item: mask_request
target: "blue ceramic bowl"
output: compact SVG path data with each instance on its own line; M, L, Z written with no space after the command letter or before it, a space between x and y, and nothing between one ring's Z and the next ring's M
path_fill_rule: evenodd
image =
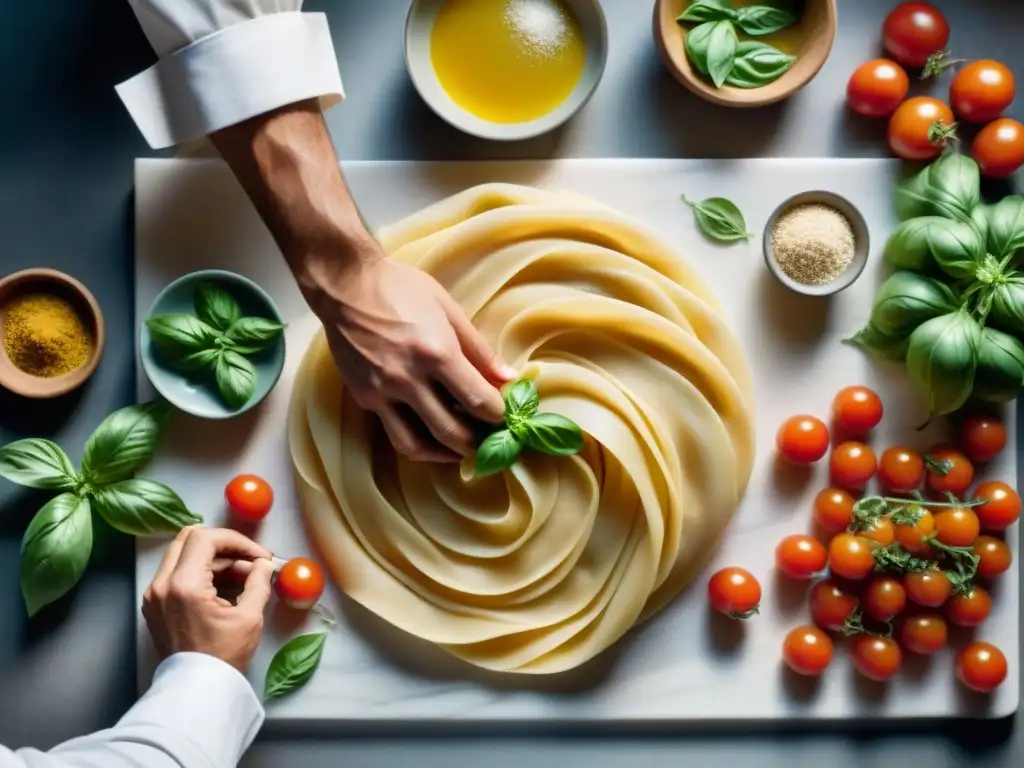
M159 394L178 409L200 418L213 419L228 419L244 413L259 404L279 381L285 362L285 341L283 333L265 349L255 355L245 355L256 368L256 387L250 399L240 408L232 409L219 395L211 372L183 373L172 366L167 356L152 340L144 321L140 328L140 358L147 377ZM283 323L280 313L270 296L254 282L240 275L222 270L204 270L182 276L165 287L155 299L145 320L154 316L177 313L195 314L194 298L197 286L204 282L212 283L231 294L239 304L245 316L256 316Z

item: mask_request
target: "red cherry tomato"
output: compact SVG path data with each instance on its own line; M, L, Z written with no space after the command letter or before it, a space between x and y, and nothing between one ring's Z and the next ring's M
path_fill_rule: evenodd
M909 509L916 515L915 522L909 523L898 523L894 525L895 540L899 543L902 548L915 555L922 556L928 555L932 549L927 539L935 532L934 516L929 510L913 504Z
M906 2L897 6L886 18L883 25L883 43L886 50L895 60L908 67L919 68L925 65L930 55L944 50L949 41L950 29L948 22L940 11L932 5L922 2Z
M787 460L799 464L809 464L820 460L828 450L829 436L827 427L820 419L806 415L792 417L782 424L777 435L777 449Z
M925 655L931 655L938 652L945 646L948 638L948 628L944 619L936 614L925 613L912 615L902 622L900 633L900 641L905 649L914 653Z
M785 639L783 647L783 658L786 664L796 673L807 676L818 676L827 668L831 661L834 653L833 643L826 633L817 627L813 626L801 626L790 631Z
M811 616L817 625L833 631L840 631L844 623L854 612L858 606L858 600L856 596L845 590L834 581L830 580L824 580L815 584L811 591L809 600Z
M988 693L999 687L1007 677L1007 662L1003 653L996 646L983 642L973 642L962 649L956 658L956 675L962 684L970 689L983 693Z
M815 498L813 515L815 520L825 529L831 532L839 532L849 527L853 520L854 497L846 491L835 488L828 488L819 492Z
M304 610L311 608L316 604L322 594L325 584L325 580L323 572L317 564L311 560L299 557L288 561L277 574L275 580L275 590L280 599L293 608Z
M834 423L842 431L850 435L863 436L879 424L883 415L883 404L877 394L868 387L858 385L843 388L834 397L832 409Z
M873 572L876 562L873 555L873 551L876 546L874 542L857 535L846 533L841 533L833 538L829 545L828 552L829 563L832 573L842 578L853 580L864 579Z
M972 462L981 463L989 461L999 454L1005 446L1007 441L1007 431L1003 422L997 419L981 415L974 415L964 419L960 426L959 433L961 447Z
M973 494L973 500L988 500L984 503L973 508L979 520L982 529L988 531L1002 531L1017 521L1021 513L1022 504L1020 496L1008 484L998 481L989 481L978 485Z
M962 496L970 486L974 478L974 468L967 456L961 452L947 445L939 445L928 451L925 457L926 467L926 485L937 494L951 493L958 497Z
M717 611L732 618L741 619L749 618L757 613L762 594L759 582L749 571L738 567L729 567L718 571L709 579L708 594L712 607Z
M927 607L939 607L946 601L952 590L952 584L944 572L937 570L907 573L904 577L904 587L909 598L920 606Z
M979 557L977 568L978 575L989 580L996 578L1008 570L1012 562L1012 554L1005 542L988 535L981 535L976 540L973 547L973 553Z
M852 655L853 662L857 670L863 675L871 680L882 681L890 679L899 669L902 663L902 654L896 642L890 638L876 637L865 635L860 635L853 640Z
M971 547L980 533L980 524L978 516L972 509L964 507L956 507L954 508L944 508L934 516L936 539L944 544L959 547Z
M227 485L225 491L225 497L229 507L236 517L245 522L253 523L262 520L269 512L273 504L274 496L271 486L264 480L257 476L249 474L242 474L232 479Z
M909 89L909 79L904 69L897 63L887 59L876 59L864 63L853 72L847 84L847 101L850 107L859 114L869 117L884 117L890 115L907 96Z
M926 161L938 156L947 144L948 139L944 138L943 129L947 130L956 123L950 107L934 97L918 96L904 101L891 116L887 136L890 149L896 156L907 160Z
M950 621L955 624L966 627L975 627L984 623L988 618L991 612L992 603L990 594L981 587L975 586L967 595L953 595L946 604L946 611Z
M830 459L830 471L832 479L840 486L854 490L862 490L875 473L877 465L875 455L868 446L859 442L849 441L840 444L833 450Z
M1012 71L1002 63L991 60L983 59L971 62L960 68L952 80L950 88L950 103L956 115L966 121L982 123L994 120L1011 104L1015 96L1015 83Z
M815 574L826 569L828 561L828 554L826 548L815 538L801 534L795 534L786 537L779 543L776 549L776 561L778 569L788 577L798 579L809 579Z
M924 478L924 460L915 450L903 447L893 447L884 451L879 461L878 473L879 481L885 489L895 493L908 493L919 488Z
M981 174L988 178L1005 178L1016 172L1024 163L1024 125L1010 118L1000 118L986 125L977 135L972 143L970 154L978 164Z
M895 533L894 526L889 517L882 517L873 521L864 528L858 532L858 535L873 542L881 547L886 547L892 544L895 538Z
M904 610L907 598L905 589L898 579L886 576L877 578L869 584L864 597L864 611L871 617L878 621L885 622L890 621Z

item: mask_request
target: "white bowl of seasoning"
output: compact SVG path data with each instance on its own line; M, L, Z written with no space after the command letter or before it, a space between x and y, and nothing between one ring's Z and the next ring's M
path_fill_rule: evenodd
M834 193L822 190L813 190L794 195L780 204L769 218L764 231L763 248L767 266L776 279L789 289L805 295L822 297L836 294L854 283L862 273L869 255L869 234L867 225L860 211L846 199Z
M594 0L413 0L407 18L405 32L405 61L414 86L428 106L445 121L468 134L492 140L511 141L527 139L549 132L575 115L590 99L604 73L607 57L607 25L599 2Z

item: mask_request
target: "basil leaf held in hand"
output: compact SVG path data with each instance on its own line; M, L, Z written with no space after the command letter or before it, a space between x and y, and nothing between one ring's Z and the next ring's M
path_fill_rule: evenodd
M476 452L475 461L474 477L483 477L497 473L513 465L523 448L523 443L508 429L504 429L491 434L481 443Z
M269 701L290 695L308 682L318 667L322 657L327 636L326 633L314 633L296 637L284 645L274 656L267 671L264 688L264 700Z
M34 616L40 609L62 597L76 585L87 567L92 549L93 537L89 500L70 493L64 493L52 499L35 516L27 528L22 541L20 566L22 593L29 616Z
M676 20L682 22L701 23L735 19L738 13L727 0L693 0Z
M256 371L251 362L241 355L231 350L223 350L217 360L215 372L216 382L218 390L225 402L232 408L238 409L245 405L252 396L255 389L256 377Z
M0 475L11 481L24 486L41 489L64 491L76 491L81 480L67 454L53 441L39 438L30 438L12 442L0 448Z
M692 201L683 196L683 201L693 209L696 221L702 232L710 238L723 242L732 242L749 239L754 235L746 230L746 223L742 213L734 203L724 198L716 197L697 202Z
M797 17L792 13L783 9L765 5L752 5L739 8L735 19L737 25L746 33L753 36L762 36L777 32L796 23Z
M738 41L732 22L725 20L701 24L685 34L684 46L688 56L698 71L710 77L717 88L722 86L733 67Z
M734 65L726 80L727 85L743 88L755 88L763 86L776 80L791 68L797 58L783 52L772 46L759 41L741 41L737 47Z
M539 407L539 397L535 383L527 379L521 379L506 387L504 394L505 410L505 415L526 418L533 416Z
M181 499L173 490L159 482L143 478L133 478L96 489L93 498L93 505L98 514L113 528L128 535L146 537L177 532L185 527L202 523L203 519L191 513Z
M171 406L162 402L150 402L120 409L109 415L94 431L87 441L82 461L83 474L90 485L97 486L126 479L130 477L151 459L163 434L171 412Z
M174 356L181 356L213 346L220 334L216 329L193 315L183 314L168 314L151 317L146 322L146 326L152 340L157 347Z
M194 301L195 310L198 318L218 331L222 332L227 330L242 317L242 312L238 303L230 293L209 282L202 282L197 286Z
M583 448L583 432L576 423L566 417L553 413L540 413L525 421L525 441L527 446L533 450L550 455L559 456L575 455Z

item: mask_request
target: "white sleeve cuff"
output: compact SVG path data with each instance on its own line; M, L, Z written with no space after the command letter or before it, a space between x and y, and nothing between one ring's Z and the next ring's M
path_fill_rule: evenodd
M202 758L199 762L184 762L191 765L236 766L254 739L264 719L264 711L247 679L233 667L211 656L198 653L177 653L164 660L156 670L151 688L122 719L114 730L132 734L133 739L150 741L155 744L167 743L167 735L173 736L182 753Z
M116 87L118 93L149 145L157 150L196 139L282 106L318 97L325 108L336 104L345 96L326 16L321 13L282 12L264 15L226 28L174 52L143 72Z

